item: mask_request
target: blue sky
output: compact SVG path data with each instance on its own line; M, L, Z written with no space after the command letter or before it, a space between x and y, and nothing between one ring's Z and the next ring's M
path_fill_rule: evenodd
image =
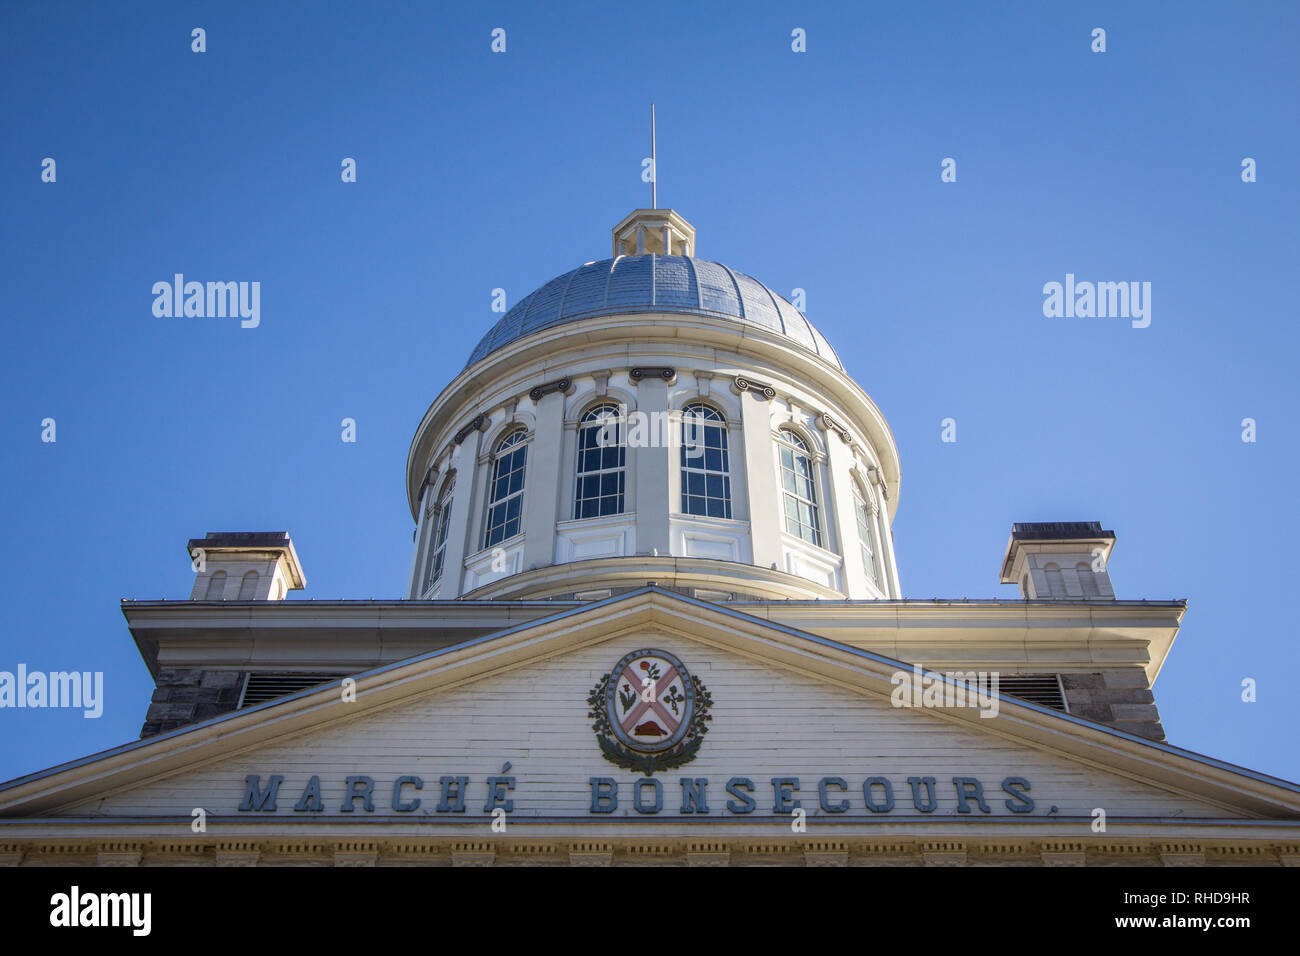
M1012 521L1099 520L1118 534L1110 574L1120 598L1189 599L1184 626L1154 690L1170 742L1288 779L1298 779L1295 627L1288 610L1295 540L1297 183L1300 16L1294 4L570 4L6 3L0 9L2 223L0 249L6 295L0 505L9 539L1 560L7 595L0 668L103 670L107 686L102 719L64 711L0 711L0 780L135 739L153 687L118 610L121 597L186 599L193 581L184 541L212 530L290 530L310 585L292 598L400 598L409 568L412 524L402 490L406 451L420 416L493 322L491 289L504 287L511 305L547 279L608 252L610 226L649 198L640 176L651 99L659 114L659 198L697 226L698 252L807 298L807 312L892 424L904 472L895 531L903 590L908 598L1018 597L997 575ZM174 275L261 282L261 324L153 316L151 286ZM1152 283L1152 324L1140 330L1121 319L1043 317L1043 284L1065 278ZM342 157L357 159L358 182L340 183ZM357 420L357 443L340 442L342 418ZM492 28L506 28L506 53L490 52ZM1258 182L1241 182L1242 158L1257 160ZM957 182L939 181L944 157L957 160ZM1106 29L1106 53L1090 52L1092 28ZM191 52L192 28L206 29L207 52ZM56 159L57 182L41 182L42 158ZM1245 677L1259 682L1256 703L1240 701ZM957 442L940 442L942 419L956 420ZM791 51L793 28L807 30L807 53ZM56 419L57 442L40 441L44 418ZM1245 417L1257 420L1257 442L1240 440Z

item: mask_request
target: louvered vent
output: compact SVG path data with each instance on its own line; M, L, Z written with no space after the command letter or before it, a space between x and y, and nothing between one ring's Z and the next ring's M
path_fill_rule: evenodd
M1004 675L999 676L999 693L1016 697L1039 705L1066 712L1066 707L1061 683L1058 675L1053 674L1039 675Z
M249 707L342 678L347 675L340 673L250 673L247 678L239 708Z

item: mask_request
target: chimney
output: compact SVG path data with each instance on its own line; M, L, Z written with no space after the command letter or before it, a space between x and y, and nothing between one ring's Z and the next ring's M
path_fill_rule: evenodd
M1104 530L1100 522L1066 522L1062 523L1015 523L1007 547L1001 572L1001 583L1018 583L1023 598L1037 600L1116 600L1107 568L1116 539L1112 531Z
M238 532L208 533L204 538L188 540L187 548L196 576L191 601L262 601L283 599L287 591L303 589L306 584L289 533L282 532Z

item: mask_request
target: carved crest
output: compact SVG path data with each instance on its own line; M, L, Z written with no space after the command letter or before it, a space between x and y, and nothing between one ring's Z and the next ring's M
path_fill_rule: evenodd
M657 770L671 769L694 759L707 732L712 698L702 683L690 674L679 659L666 651L642 648L627 655L592 689L588 702L598 743L605 758L616 765L651 775Z

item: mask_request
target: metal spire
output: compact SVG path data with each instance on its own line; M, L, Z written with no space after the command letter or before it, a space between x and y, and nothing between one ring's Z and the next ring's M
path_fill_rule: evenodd
M651 116L652 161L651 165L652 205L651 209L657 209L657 165L656 144L655 121L655 107L652 101Z

